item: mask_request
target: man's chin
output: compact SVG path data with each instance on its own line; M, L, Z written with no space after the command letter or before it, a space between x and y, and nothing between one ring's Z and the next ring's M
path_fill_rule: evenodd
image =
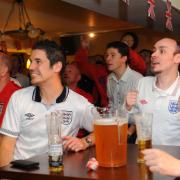
M39 83L36 81L31 80L31 84L33 85L37 85Z
M163 71L156 71L152 70L152 73L155 75L157 75L161 73Z

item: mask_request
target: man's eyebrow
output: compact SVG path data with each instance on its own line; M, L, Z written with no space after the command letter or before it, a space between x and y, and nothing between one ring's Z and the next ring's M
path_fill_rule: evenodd
M162 49L167 48L169 47L165 46L159 46L158 48Z

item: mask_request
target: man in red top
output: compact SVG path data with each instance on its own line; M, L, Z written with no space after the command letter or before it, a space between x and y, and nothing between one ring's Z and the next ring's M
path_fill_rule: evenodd
M88 99L89 102L94 103L94 100L92 95L82 89L78 87L78 82L80 81L81 77L80 71L79 70L77 66L75 65L77 64L68 64L67 66L66 64L64 75L64 81L67 86L72 90L83 96L87 99Z
M13 92L21 88L19 86L12 81L10 79L10 73L11 65L9 57L7 54L1 51L0 52L0 128L2 123L4 114L6 109L6 107L11 96Z
M129 48L129 52L130 58L131 60L129 64L130 68L131 68L136 71L142 74L143 75L145 75L147 68L146 64L142 57L134 50L137 46L139 42L138 36L135 33L131 32L126 32L126 33L122 35L121 40L123 42L128 45L130 49Z
M64 83L72 90L86 98L88 101L94 104L94 100L93 96L89 93L78 87L78 82L80 81L81 77L80 71L79 70L76 64L72 63L74 64L67 64L65 68L64 75ZM81 138L86 136L90 133L84 129L79 129L77 136L79 138Z
M92 64L88 62L88 53L89 55L88 49L89 43L87 38L86 37L82 37L81 42L81 46L78 50L75 55L75 61L81 73L86 75L87 76L95 82L95 85L101 99L100 102L100 106L106 106L108 105L108 101L106 89L107 80L108 72L104 65L98 64Z

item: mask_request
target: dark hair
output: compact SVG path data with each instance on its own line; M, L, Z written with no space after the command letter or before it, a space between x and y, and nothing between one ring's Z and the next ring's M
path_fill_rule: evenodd
M55 64L60 61L62 64L62 69L60 73L62 75L63 75L65 66L65 59L63 53L60 49L60 48L56 43L56 42L49 40L40 40L42 41L37 41L33 47L32 50L41 49L39 50L44 50L50 62L50 65L51 67Z
M118 41L114 41L112 42L111 42L107 44L107 48L113 48L117 49L119 53L123 56L127 56L127 59L126 64L129 64L130 62L129 53L129 49L128 45L125 44L125 43Z
M123 38L124 37L128 35L132 36L132 37L134 40L134 42L131 48L132 49L134 49L138 46L139 40L138 36L134 33L132 32L127 32L121 36L121 41Z

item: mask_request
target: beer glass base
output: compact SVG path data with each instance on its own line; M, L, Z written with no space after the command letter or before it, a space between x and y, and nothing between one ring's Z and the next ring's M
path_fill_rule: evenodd
M63 171L63 166L54 167L50 166L49 167L50 172L55 173L59 173Z
M137 163L145 163L145 160L141 158L137 158Z

